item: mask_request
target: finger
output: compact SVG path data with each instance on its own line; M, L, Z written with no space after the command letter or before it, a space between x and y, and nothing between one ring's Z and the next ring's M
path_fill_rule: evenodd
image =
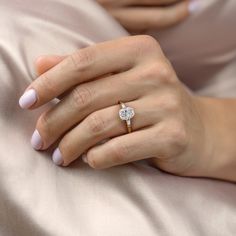
M37 72L39 76L40 75L44 73L62 61L67 56L50 55L46 55L44 56L39 56L35 62L36 73Z
M110 9L110 13L126 28L133 31L137 31L151 29L160 29L172 26L184 20L189 14L189 1L183 1L172 6L164 7L154 7L146 8L142 7L122 8Z
M116 104L119 100L128 101L136 100L143 95L147 88L153 86L150 84L145 85L139 83L135 80L136 76L139 72L137 71L131 71L123 73L99 80L94 81L80 85L73 90L68 96L49 110L45 111L39 118L36 125L36 129L40 136L42 141L39 149L46 149L67 131L80 122L90 114L96 111ZM134 83L128 82L127 78ZM38 149L37 145L34 146ZM102 88L108 88L106 89L100 89Z
M38 73L38 75L40 75L44 73L48 70L55 66L59 63L66 58L66 56L50 55L46 56L41 56L38 58L37 59L35 63L36 70ZM73 87L57 97L60 101L61 100L71 92L75 87L74 85ZM112 74L109 74L107 75L99 78L104 78Z
M34 109L48 102L66 91L77 84L80 84L94 79L100 76L110 73L116 73L129 70L138 62L142 59L143 61L147 53L140 53L140 41L142 44L143 48L148 47L150 48L150 42L153 46L153 43L158 44L150 36L134 36L132 37L127 37L94 45L80 50L77 52L67 57L61 62L32 82L26 90L27 92L20 98L19 103L22 108ZM159 57L164 54L153 53L153 50L149 53L148 58L152 56Z
M58 64L67 57L65 56L52 55L48 55L46 56L42 56L38 57L36 61L35 62L35 67L38 74L39 75L43 74L44 73ZM56 97L60 100L61 100L71 92L74 87L72 87L72 88L63 93Z
M91 148L86 154L86 161L92 168L99 169L109 168L110 167L119 165L124 164L135 161L149 158L155 155L155 150L157 146L156 135L151 126L148 128L144 129L111 139L105 143Z
M150 158L158 158L162 163L170 161L175 159L177 159L173 157L181 157L182 149L184 142L180 137L185 134L180 132L179 128L177 128L177 125L173 119L167 120L162 120L158 122L154 125L143 128L135 132L113 138L109 140L103 144L95 146L88 150L86 155L87 163L92 167L96 169L102 169L123 164L139 160Z
M140 130L124 135L113 138L109 140L103 144L95 146L89 149L84 157L85 161L92 167L96 169L102 169L127 163L144 159L151 158L155 158L155 164L156 164L163 169L170 168L171 163L181 163L180 158L183 160L187 156L183 155L183 150L185 150L187 140L183 141L180 137L182 135L186 135L176 128L173 132L173 121L171 120L167 122L162 121L153 126L146 127ZM171 169L174 169L173 164Z
M175 3L181 1L179 0L144 0L118 0L120 1L114 0L97 0L101 5L108 6L129 6L133 5L140 6L146 6L167 5Z
M78 125L63 137L53 155L53 160L59 160L59 156L63 161L63 165L66 166L76 159L88 149L92 147L103 140L120 135L127 133L126 123L120 119L118 113L120 109L120 105L115 105L98 111L91 114ZM130 106L135 109L135 115L132 120L132 127L134 131L144 127L148 126L153 123L153 116L150 116L150 108L143 107L142 102L140 101L134 101L126 104L128 106ZM144 112L147 111L147 113Z

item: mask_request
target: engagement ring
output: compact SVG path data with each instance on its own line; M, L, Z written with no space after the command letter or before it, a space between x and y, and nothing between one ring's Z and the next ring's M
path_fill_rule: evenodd
M131 119L134 117L135 113L133 108L129 107L127 107L124 103L119 101L120 106L121 104L121 109L119 111L119 116L121 120L126 121L127 129L128 129L128 133L131 133L132 132Z

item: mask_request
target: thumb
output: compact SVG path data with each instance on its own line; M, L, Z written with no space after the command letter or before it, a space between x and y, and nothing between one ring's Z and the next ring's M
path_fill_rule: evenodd
M64 59L66 58L66 56L50 55L43 55L38 57L35 62L35 68L38 75L40 75L44 73L48 70L50 69L59 63Z

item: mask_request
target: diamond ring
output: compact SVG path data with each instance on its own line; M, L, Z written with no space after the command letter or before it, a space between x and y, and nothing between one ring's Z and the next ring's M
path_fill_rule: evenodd
M131 133L132 132L131 119L134 117L135 113L133 108L129 107L127 107L124 103L119 101L120 106L121 104L121 109L119 111L119 116L121 120L126 121L127 129L128 129L128 133Z

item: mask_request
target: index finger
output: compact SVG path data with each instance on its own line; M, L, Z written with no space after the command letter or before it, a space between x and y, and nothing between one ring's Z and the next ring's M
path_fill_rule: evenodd
M131 37L126 37L111 41L101 43L79 50L65 58L64 60L34 80L26 90L19 100L19 105L23 108L34 109L50 101L74 86L99 77L106 74L128 70L133 67L139 58L138 55L140 52L140 42L142 41L147 43L150 49L151 36L133 36ZM141 56L144 58L145 54Z

